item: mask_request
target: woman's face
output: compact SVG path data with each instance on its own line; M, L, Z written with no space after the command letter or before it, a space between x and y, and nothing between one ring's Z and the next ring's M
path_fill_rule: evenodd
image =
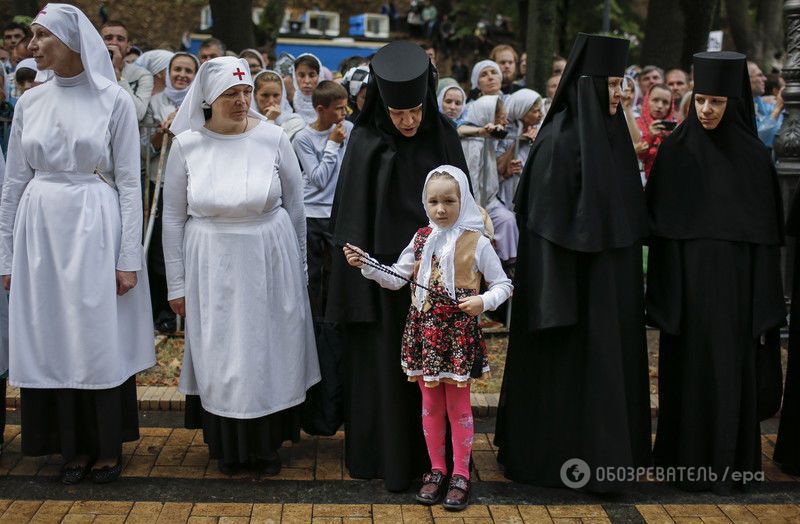
M28 49L31 53L36 63L39 70L48 69L57 69L58 64L65 64L70 62L71 56L78 54L70 49L59 39L43 26L39 24L33 24L31 27L33 37L28 45Z
M493 67L486 67L479 73L478 82L477 81L478 87L482 95L494 95L500 93L501 87L501 74Z
M248 54L244 56L244 57L248 64L250 69L251 75L253 77L262 71L261 62L256 58Z
M522 121L525 127L534 126L539 124L543 118L542 101L541 99L538 99L529 110L529 111L524 114L522 118Z
M659 88L651 89L649 96L649 108L652 119L662 119L667 117L671 105L672 95L670 91Z
M442 109L444 114L451 119L454 120L458 119L463 111L464 97L461 91L457 89L450 89L445 92L442 103Z
M247 118L247 114L251 104L252 91L252 87L248 85L236 85L226 90L211 104L212 114L212 118L220 119L223 123L242 122Z
M282 93L282 88L280 83L271 81L270 82L261 82L256 94L256 103L261 114L265 114L268 108L280 105Z
M459 187L454 178L448 177L442 177L440 178L431 178L426 185L426 210L429 217L436 225L442 228L446 228L454 225L458 218L460 213L460 202Z
M608 77L607 86L608 86L609 114L613 116L617 113L618 107L622 99L622 77Z
M494 123L495 125L504 126L508 125L507 111L506 110L503 103L498 99L496 107Z
M726 97L705 95L701 94L695 94L695 107L698 118L704 129L709 130L715 129L719 124L725 112L727 106L728 98Z
M422 104L412 109L400 110L391 108L387 108L392 122L399 132L405 137L409 138L415 136L421 123L422 117Z
M170 82L175 89L183 89L188 88L195 76L197 67L195 61L191 58L187 56L179 56L172 60L170 68Z
M319 73L305 64L301 64L295 68L295 76L299 87L303 95L307 96L311 96L319 81Z

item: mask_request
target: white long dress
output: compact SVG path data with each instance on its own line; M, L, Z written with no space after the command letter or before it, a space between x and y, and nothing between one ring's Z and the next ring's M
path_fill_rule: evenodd
M142 218L138 126L131 97L115 84L98 91L84 73L72 78L57 77L25 93L16 105L8 151L7 165L0 209L0 274L12 274L9 310L10 382L17 387L34 388L110 389L155 364L149 293L141 243ZM137 272L138 284L121 297L116 294L116 270Z
M8 293L4 287L0 286L0 377L6 374L8 370L8 298ZM5 160L1 151L0 153L0 188L2 187L5 171ZM0 405L4 405L2 402Z
M222 135L203 129L180 133L173 142L166 169L163 232L164 249L170 300L185 296L186 314L186 342L179 390L187 394L199 395L204 409L214 415L239 419L251 419L266 416L303 403L307 389L320 380L311 313L307 292L305 270L306 237L303 204L303 182L298 161L282 128L262 121L252 129L239 135Z

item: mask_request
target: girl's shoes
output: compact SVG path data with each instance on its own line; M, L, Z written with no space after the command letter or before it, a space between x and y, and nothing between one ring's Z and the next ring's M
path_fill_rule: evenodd
M416 500L422 504L427 505L434 505L440 501L444 493L444 488L446 475L437 469L423 475L423 484L416 496Z
M470 489L471 485L470 480L460 475L453 475L450 481L448 491L442 506L447 510L452 511L460 511L465 509L469 502Z

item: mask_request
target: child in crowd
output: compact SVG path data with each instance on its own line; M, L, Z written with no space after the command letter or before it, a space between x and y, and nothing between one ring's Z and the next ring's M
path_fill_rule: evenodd
M294 63L292 76L294 89L294 93L292 102L295 112L301 116L306 122L310 124L315 121L317 117L314 104L311 99L314 91L320 81L320 73L322 68L322 64L317 57L311 54L306 53L298 56Z
M38 70L37 70L34 59L25 59L18 64L14 74L17 93L17 99L26 91L39 84L35 80Z
M254 76L254 92L253 101L255 108L271 122L282 127L291 141L299 131L305 128L307 124L303 118L295 114L287 98L285 86L281 77L276 71L264 70Z
M477 316L487 310L494 310L511 296L513 288L489 240L485 237L483 216L470 191L466 174L454 166L441 166L427 174L422 199L430 221L428 226L419 230L391 268L378 269L378 264L359 248L348 244L343 249L349 265L361 268L362 275L389 289L400 289L410 278L420 284L411 286L412 300L403 337L401 365L409 381L418 381L422 394L422 424L432 468L423 478L423 486L415 497L421 504L434 505L444 497L443 507L450 510L462 510L468 505L470 489L470 458L474 432L470 396L470 382L489 371L487 353ZM447 418L450 423L453 451L453 473L446 489L445 439ZM480 295L482 279L486 281L487 291Z

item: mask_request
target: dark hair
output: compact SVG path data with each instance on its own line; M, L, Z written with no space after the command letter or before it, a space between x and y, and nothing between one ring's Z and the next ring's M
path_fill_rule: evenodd
M127 26L122 22L118 20L109 20L102 24L101 29L101 30L105 28L112 27L121 27L129 34L130 33Z
M308 55L304 55L296 59L294 63L294 68L297 69L301 65L305 65L320 74L320 65L319 61L312 56Z
M30 37L32 34L30 29L27 25L17 22L12 22L7 23L3 28L3 32L19 29L24 32L25 37Z
M348 98L347 92L343 86L337 82L325 80L320 82L314 90L312 94L312 104L315 108L320 105L327 108L334 102L339 100Z
M223 54L226 54L227 49L224 43L220 40L212 37L202 41L200 44L199 49L207 48L214 46L218 46Z
M339 70L343 76L351 69L358 66L368 63L368 59L365 57L357 55L352 56L342 60L339 65Z
M426 51L430 49L436 51L436 46L431 42L425 42L421 44L420 45L421 48Z
M16 84L21 84L26 82L30 82L35 80L37 72L35 70L25 67L21 68L17 68L14 75Z
M779 90L781 86L780 81L780 74L771 73L766 75L765 86L765 94L772 94L773 91L777 89Z

